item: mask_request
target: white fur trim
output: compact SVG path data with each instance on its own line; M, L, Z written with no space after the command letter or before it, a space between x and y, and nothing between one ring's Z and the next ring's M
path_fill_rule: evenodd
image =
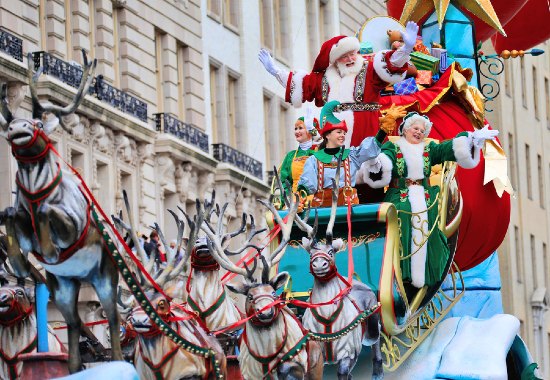
M408 187L409 200L412 213L420 213L418 217L413 215L411 218L411 253L415 252L411 258L411 276L413 286L420 288L424 286L425 282L425 269L427 253L427 248L428 242L423 240L428 236L427 207L425 197L424 186L412 185ZM420 248L414 242L424 242ZM422 228L423 232L418 229Z
M293 106L297 108L301 107L303 102L303 83L304 77L308 74L304 71L299 71L293 72L291 86L293 86L292 94L291 92L290 97L290 101Z
M360 43L356 37L345 37L341 39L336 43L332 46L329 56L329 61L331 65L339 58L343 55L351 51L355 51L358 52L360 47Z
M391 74L387 68L387 64L384 59L386 54L387 50L378 52L374 55L373 62L373 66L376 73L382 80L391 84L399 82L405 79L406 72L399 74Z
M468 133L468 136L460 136L453 139L452 146L456 161L461 167L468 169L475 168L479 164L480 158L480 149L473 148L473 155L472 157L472 147L473 147L472 140L472 133Z
M368 184L371 188L382 188L389 185L391 181L391 177L393 166L392 162L386 154L380 153L378 157L382 166L381 171L382 175L380 179L376 180L373 180L370 175L371 174L367 165L363 164L360 169L364 183Z
M407 178L417 180L424 178L424 165L423 154L425 145L425 141L418 144L412 144L408 142L405 138L401 137L394 143L400 147L400 148L407 167Z

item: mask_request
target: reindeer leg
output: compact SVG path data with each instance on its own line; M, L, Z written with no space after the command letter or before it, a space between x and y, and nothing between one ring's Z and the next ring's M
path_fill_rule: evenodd
M123 360L120 338L120 322L117 307L118 274L117 269L111 260L108 256L109 252L103 252L101 265L99 272L95 272L91 279L91 283L97 294L108 321L110 332L112 360Z
M24 223L19 223L22 214L18 213L14 207L8 207L5 211L5 220L6 236L2 237L2 239L5 245L10 263L18 277L25 278L29 276L30 272L29 273L30 268L27 260L22 254L18 238L18 236L23 236L22 234L18 234L18 225L29 225Z
M77 372L82 369L82 365L81 360L79 344L81 320L77 308L77 301L80 288L80 282L76 280L59 277L57 277L46 271L47 281L52 291L52 298L55 304L63 316L67 324L68 328L69 362L69 371L71 374Z
M357 356L353 358L352 357L348 357L341 359L338 363L337 374L337 378L340 380L348 380L352 379L352 377L351 373L358 359L358 356Z
M299 380L304 379L305 373L304 368L296 362L292 362L284 362L278 366L277 371L278 375L280 379L289 380Z
M37 221L39 229L39 234L40 244L42 251L42 255L47 263L56 263L60 249L68 247L78 239L78 231L76 230L74 221L63 209L44 202L39 207L37 211Z

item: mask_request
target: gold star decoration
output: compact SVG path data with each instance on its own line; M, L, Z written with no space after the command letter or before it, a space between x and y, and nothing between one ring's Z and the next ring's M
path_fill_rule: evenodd
M446 13L451 0L406 0L400 20L404 24L410 20L418 22L425 15L435 9L439 26L441 28ZM505 36L506 35L490 1L491 0L453 0L453 4L458 7L463 7Z

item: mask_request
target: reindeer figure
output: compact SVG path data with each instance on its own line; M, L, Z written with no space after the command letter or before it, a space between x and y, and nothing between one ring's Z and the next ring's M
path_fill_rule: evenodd
M326 243L322 244L316 239L317 229L317 213L313 227L309 226L306 221L296 215L295 219L298 227L308 235L302 238L302 245L310 255L310 270L314 278L314 283L309 301L315 304L328 302L338 296L347 286L343 278L338 274L334 255L345 246L342 239L333 239L333 229L335 221L338 196L338 187L333 178L332 204L330 216L326 231ZM368 318L362 329L357 327L341 337L334 340L326 340L322 347L326 363L338 363L337 371L338 379L352 379L351 373L357 361L362 348L362 341L372 347L373 357L373 379L378 380L383 378L382 357L380 343L380 315L376 312ZM374 310L378 305L376 294L364 283L354 280L349 294L345 295L336 302L314 308L307 308L302 319L304 327L312 332L325 333L331 333L343 330L352 325L357 316L366 310ZM339 178L341 156L338 161L335 178ZM282 188L280 179L275 169L275 174L278 186ZM289 200L287 196L283 201L289 206Z
M204 320L209 330L217 330L237 322L241 319L241 314L234 303L227 295L227 291L221 282L219 270L220 266L211 253L207 236L196 239L196 243L191 253L191 265L192 271L189 282L189 292L187 300L189 306L198 313L200 318ZM251 247L256 247L250 243L257 235L265 231L265 229L256 230L253 216L251 215L251 225L247 240L242 247L234 252L227 249L231 239L246 231L247 221L247 215L243 213L241 227L235 232L224 233L223 222L228 203L224 204L221 210L218 205L214 208L215 200L215 193L214 191L210 202L204 200L204 211L197 199L197 211L198 219L193 222L188 218L188 223L200 226L203 222L207 224L218 239L227 255L237 255ZM215 230L210 223L210 218L214 213L218 216L217 225Z
M14 119L8 108L5 94L6 86L2 87L0 107L0 125L3 135L11 145L18 167L16 178L17 190L15 205L5 210L6 242L9 259L18 277L27 277L29 273L28 254L33 253L47 272L47 282L54 302L67 322L70 357L69 368L71 374L81 369L79 339L81 331L81 321L76 308L81 281L88 282L93 286L105 311L111 331L119 331L119 321L116 305L116 294L118 278L117 269L102 244L102 237L92 220L89 201L80 189L78 180L62 169L52 149L52 145L48 135L52 133L60 122L62 116L74 112L82 101L92 81L96 61L88 63L84 54L85 64L81 83L73 102L65 107L48 104L41 104L37 96L36 84L41 70L33 75L33 60L29 53L27 74L33 105L33 119ZM122 356L118 334L112 334L112 352L114 360L122 360ZM46 111L56 115L45 122L42 117Z
M9 285L5 284L0 287L0 378L7 380L14 380L19 378L22 369L23 363L19 361L19 354L36 352L37 348L37 327L36 318L33 305L33 298L31 290L19 285ZM53 332L49 329L48 336L49 352L65 352L64 348Z
M285 223L270 203L260 201L272 211L282 230L282 239L278 248L268 257L260 256L263 264L261 282L256 283L253 273L256 267L257 259L251 268L241 268L232 263L228 256L228 249L224 249L223 240L208 223L204 223L201 227L209 239L210 253L224 269L244 276L244 281L238 285L226 285L232 291L246 296L245 308L247 317L251 318L246 322L240 346L239 362L242 375L245 379L260 379L264 378L285 379L322 379L323 363L320 347L316 342L308 342L307 333L290 310L277 301L276 291L288 281L290 275L286 272L279 273L271 279L269 275L271 267L288 243L293 221L299 205L295 202L291 205L288 221Z
M161 331L140 306L135 306L130 313L127 322L128 332L137 334L134 357L134 363L141 379L198 379L209 378L215 374L210 372L209 363L202 357L181 348ZM225 373L225 356L219 343L213 336L209 335L197 320L194 313L171 308L169 300L153 288L141 271L137 270L136 273L140 279L141 285L147 293L156 311L163 320L170 323L173 329L191 343L199 346L212 348L216 352L216 356L222 367L222 373ZM177 250L170 249L160 228L156 222L153 228L157 231L167 253L167 262L164 268L151 276L158 286L162 288L184 270L185 261L181 260L176 267L173 266ZM119 217L113 217L116 227L128 231L140 258L146 258L146 254L139 243L127 195L124 190L123 195L130 223L126 223ZM178 225L177 242L176 247L181 247L183 239L184 223L170 210ZM195 225L191 224L190 241L195 240L198 230ZM127 310L130 306L119 298L119 302ZM144 267L152 269L153 257ZM187 250L191 249L193 243L188 243Z

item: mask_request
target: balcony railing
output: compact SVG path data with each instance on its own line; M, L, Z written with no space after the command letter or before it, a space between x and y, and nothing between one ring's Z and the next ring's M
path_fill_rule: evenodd
M56 57L44 51L32 52L35 70L38 70L41 66L43 69L43 73L55 77L61 81L73 87L78 88L82 79L83 71L80 65L74 63L70 63ZM93 95L93 89L88 92Z
M209 153L208 136L204 132L190 125L179 120L173 115L169 113L156 113L152 115L155 117L156 127L157 131L171 134L180 139L188 143L197 147L205 152Z
M6 53L16 59L22 62L23 61L22 40L14 35L10 34L10 33L0 29L0 50Z
M147 103L146 103L127 93L112 86L103 80L103 76L99 75L95 79L94 87L97 98L124 112L133 116L143 121L147 121Z
M251 174L259 179L263 179L262 167L262 163L237 150L227 145L220 143L216 144L212 144L213 148L213 154L215 159L219 161L224 162L231 164L244 171Z
M88 91L90 95L94 94L99 99L122 111L135 117L143 121L147 121L147 104L135 97L123 91L116 88L105 82L102 75L95 77L92 85ZM83 69L77 63L70 63L56 57L44 51L32 52L35 69L36 70L42 66L45 74L53 76L65 83L73 87L78 88L82 79Z

